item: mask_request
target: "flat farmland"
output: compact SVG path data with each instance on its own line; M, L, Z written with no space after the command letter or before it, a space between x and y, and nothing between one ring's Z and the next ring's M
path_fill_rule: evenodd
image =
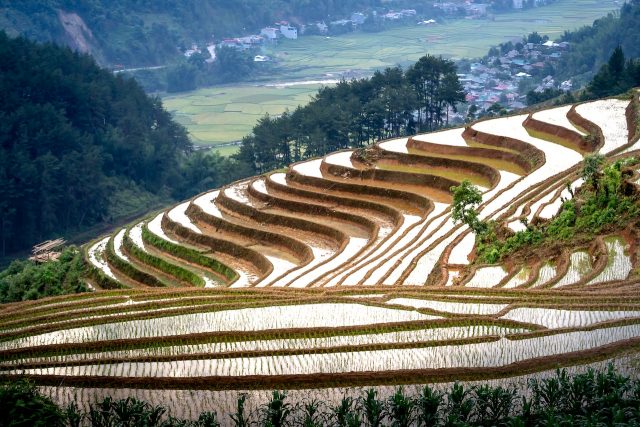
M430 26L404 26L377 33L358 32L329 38L320 36L304 37L298 40L284 40L269 52L281 61L283 75L290 79L298 79L350 70L372 70L391 66L411 64L427 53L455 59L479 57L485 54L490 47L509 40L520 39L526 34L536 31L553 39L561 36L566 31L589 25L595 20L618 8L619 4L610 0L603 1L591 0L560 0L556 3L536 9L495 15L495 19L485 20L457 19Z
M164 98L163 101L167 109L172 113L176 120L187 128L195 145L219 145L238 140L249 133L258 119L266 114L277 115L307 103L312 95L318 90L321 84L310 84L289 87L244 85L240 86L223 86L203 89ZM236 151L234 147L223 146L219 148L222 155L229 155Z
M284 40L266 52L279 60L272 80L279 82L338 78L346 73L367 74L377 69L398 65L407 66L427 53L453 58L474 57L483 56L491 46L520 37L535 30L556 39L565 31L586 25L620 7L619 3L612 0L560 0L555 4L536 9L496 15L494 20L452 20L433 26L404 26L377 33L358 32L329 38L318 36L303 37L295 41ZM248 84L240 84L212 87L165 97L162 101L176 119L188 129L195 145L214 146L238 140L249 133L259 118L266 114L277 115L307 103L321 85L313 84L286 87ZM223 156L233 154L238 147L224 146L217 149Z

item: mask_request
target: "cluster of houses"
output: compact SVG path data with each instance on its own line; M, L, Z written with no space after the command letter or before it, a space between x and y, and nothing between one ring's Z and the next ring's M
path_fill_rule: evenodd
M445 15L465 15L471 17L482 17L486 16L490 4L486 3L474 3L470 1L458 2L448 1L450 2L436 2L432 5L435 9L439 9Z
M232 48L244 51L257 48L269 42L274 42L281 37L294 40L298 38L298 28L290 24L286 21L280 21L273 26L262 28L259 34L232 38L226 38L219 42L208 44L206 47L210 54L210 58L206 61L211 62L215 61L215 51L216 47L225 47ZM184 51L184 57L190 57L197 53L201 53L201 50L195 43L191 48ZM253 58L255 62L266 62L270 61L270 57L263 55L257 55Z
M533 88L534 92L542 92L548 89L560 89L566 91L571 90L572 84L571 80L559 82L550 75L546 75L547 64L553 65L570 46L568 42L556 43L550 40L540 44L530 43L518 43L513 49L499 55L486 57L484 61L471 63L468 73L458 75L467 93L466 101L485 110L495 103L499 103L508 110L516 109L525 107L526 93L521 93L522 88L526 88L525 92ZM528 80L527 84L522 84L522 80Z
M243 51L260 47L267 43L273 43L282 38L294 40L307 32L317 34L329 34L332 28L338 29L339 32L351 31L361 26L366 22L368 15L363 12L353 12L348 19L342 19L328 22L314 22L306 24L294 25L286 21L281 21L260 30L259 34L224 39L216 44L206 45L210 55L209 62L215 61L215 50L216 46L235 48ZM414 9L403 9L398 11L391 10L378 14L375 10L371 14L376 18L385 21L397 21L416 17L418 12ZM197 45L193 46L183 52L187 58L197 53L201 53L201 49ZM271 61L269 57L262 55L255 55L254 62L264 62ZM433 24L436 20L420 21L420 24Z
M328 26L320 33L328 33L330 29L346 28L348 30L355 30L362 26L370 16L374 19L386 22L393 22L402 21L417 17L417 11L414 9L403 9L401 10L390 10L382 12L375 10L371 11L370 15L363 13L365 12L356 12L352 13L349 19L343 19L330 22Z

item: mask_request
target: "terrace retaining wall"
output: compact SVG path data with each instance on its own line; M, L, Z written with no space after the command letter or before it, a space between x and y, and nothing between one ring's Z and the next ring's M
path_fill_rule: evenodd
M600 127L594 123L586 119L576 111L576 105L573 105L567 113L567 118L574 124L589 134L591 138L585 138L589 147L590 147L589 152L594 152L600 149L604 144L604 135Z
M526 142L510 137L496 135L479 131L471 127L466 127L462 134L464 140L497 147L517 151L521 160L517 163L529 172L541 166L545 163L545 155L543 151Z
M566 145L573 150L581 152L592 152L595 148L588 138L584 138L583 136L576 132L561 126L556 125L535 119L531 113L523 123L526 130L534 134L531 136L538 137L540 134L540 138L554 142L560 140L561 144Z
M265 184L267 188L297 196L303 198L315 199L328 202L335 203L339 205L356 209L367 210L375 212L390 219L393 224L397 226L403 221L403 217L398 210L386 205L359 199L353 199L346 197L340 197L325 193L318 193L278 183L266 176Z
M527 174L533 170L532 166L522 155L511 152L487 148L473 147L448 146L417 140L410 137L407 143L407 147L411 149L416 149L424 152L428 155L430 153L438 154L446 156L451 155L470 157L477 157L480 163L483 159L493 159L507 162L512 164Z
M451 186L459 185L459 182L438 176L426 174L384 170L371 168L365 169L354 169L339 165L331 164L324 161L321 164L321 171L326 174L332 175L339 178L377 181L402 185L416 186L423 187L448 194Z
M250 185L248 190L249 194L257 199L270 205L278 207L289 211L325 217L331 217L337 220L352 223L357 227L365 229L370 236L377 234L378 226L375 222L367 218L357 215L332 209L325 206L285 199L260 192Z
M290 228L313 233L326 237L336 242L340 246L346 245L349 239L347 235L337 229L298 218L278 215L259 210L226 196L222 191L217 199L220 206L244 216L251 218L261 223L278 225L283 227Z
M301 184L316 187L323 190L332 190L362 195L369 195L394 200L408 204L418 209L426 215L433 210L434 206L430 200L414 193L394 189L377 187L364 184L360 185L314 177L303 175L291 168L287 173L287 179Z
M455 159L450 159L439 157L433 157L410 154L405 154L381 150L383 156L377 161L385 161L396 162L398 165L412 167L421 167L427 170L431 168L438 168L460 170L463 174L467 174L479 177L491 183L492 188L500 181L500 173L494 168L484 164Z
M223 239L219 239L209 235L203 234L199 234L170 220L167 215L162 218L162 227L168 230L188 242L208 247L213 251L225 254L244 261L254 266L261 275L265 277L269 275L273 269L271 262L263 255L252 249L241 246Z
M198 206L192 203L187 209L186 212L189 217L230 233L240 235L254 241L257 241L268 246L274 246L282 249L298 260L299 263L304 263L313 259L313 254L310 248L305 244L297 240L287 236L262 230L256 228L243 226L236 224L206 213Z

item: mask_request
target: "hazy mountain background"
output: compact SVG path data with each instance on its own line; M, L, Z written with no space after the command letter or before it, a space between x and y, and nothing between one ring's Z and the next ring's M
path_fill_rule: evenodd
M137 0L1 0L0 5L0 29L4 29L10 36L23 35L38 42L52 42L68 46L85 53L90 53L102 65L123 64L127 66L139 66L163 64L176 58L179 47L189 47L193 41L204 41L249 33L281 19L287 19L293 22L304 22L342 16L358 9L379 6L383 0Z

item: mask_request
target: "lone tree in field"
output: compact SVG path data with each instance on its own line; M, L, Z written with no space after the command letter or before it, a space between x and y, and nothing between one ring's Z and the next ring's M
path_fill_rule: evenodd
M463 180L460 185L451 187L451 191L453 195L452 216L454 222L461 222L469 226L476 234L481 234L485 229L485 224L479 220L477 210L478 205L482 202L482 196L480 190L476 187L468 180Z

